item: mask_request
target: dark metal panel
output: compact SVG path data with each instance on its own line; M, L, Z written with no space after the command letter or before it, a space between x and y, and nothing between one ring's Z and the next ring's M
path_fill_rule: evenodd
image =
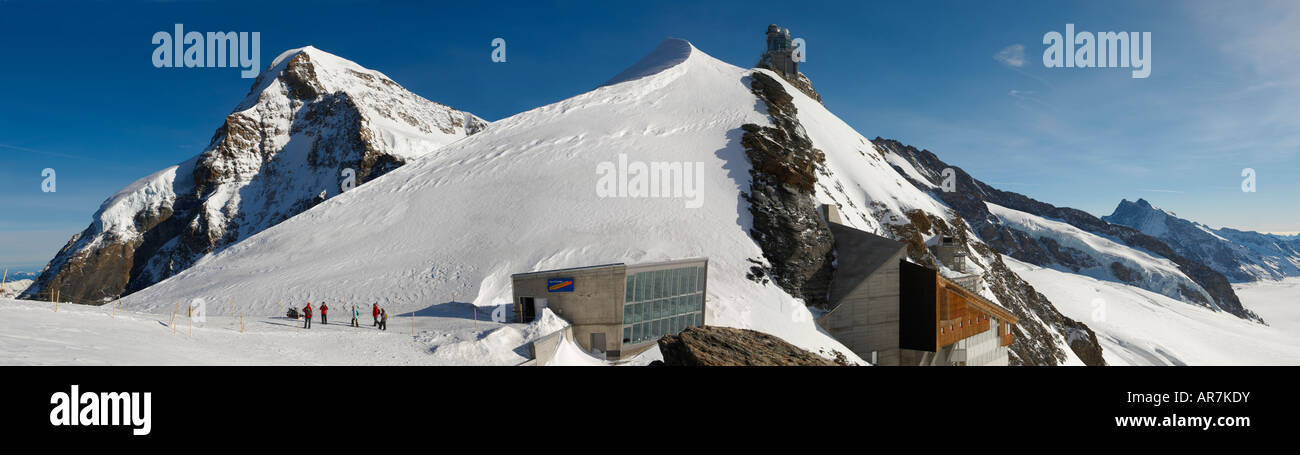
M904 349L935 352L937 348L936 328L938 323L936 304L936 271L901 259L900 264L900 287L899 310L900 317L899 336L899 346Z

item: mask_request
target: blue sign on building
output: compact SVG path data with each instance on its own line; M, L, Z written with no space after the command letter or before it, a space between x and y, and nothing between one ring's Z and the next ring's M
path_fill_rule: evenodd
M573 292L574 286L574 278L549 278L547 282L548 292L565 292L569 293Z

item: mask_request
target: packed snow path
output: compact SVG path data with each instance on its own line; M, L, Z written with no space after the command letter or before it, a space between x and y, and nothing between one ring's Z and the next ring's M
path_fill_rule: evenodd
M175 317L173 325L169 314L154 314L117 310L115 316L111 305L96 307L60 303L56 312L52 302L0 299L0 364L7 365L516 365L527 360L527 342L565 326L562 320L551 317L532 324L507 324L491 322L489 313L479 309L477 323L473 318L473 308L467 303L446 303L417 311L413 319L409 314L389 316L388 331L379 331L373 326L368 308L360 315L360 328L349 327L350 317L342 308L330 308L330 325L321 324L317 314L310 329L301 329L302 322L284 317L243 317L244 332L240 333L240 317L208 315L205 322L194 322L192 329L183 309Z

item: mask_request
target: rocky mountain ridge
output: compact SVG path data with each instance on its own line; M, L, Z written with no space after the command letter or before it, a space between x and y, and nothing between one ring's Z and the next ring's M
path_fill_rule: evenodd
M418 97L382 74L312 47L283 52L257 79L249 93L215 132L208 147L198 156L134 182L104 202L86 229L72 238L48 264L22 298L49 299L57 295L61 300L83 303L100 303L150 286L192 266L207 255L256 234L343 192L346 188L371 181L406 163L486 127L488 123L473 115Z
M1130 202L1126 199L1121 201L1112 214L1101 218L1109 223L1128 226L1159 239L1171 247L1179 254L1203 263L1235 283L1260 280L1279 280L1286 277L1300 275L1300 240L1228 228L1213 229L1205 225L1181 218L1171 212L1154 207L1145 198Z
M930 189L929 193L942 200L971 224L971 228L986 242L1000 252L1029 263L1042 266L1055 265L1074 270L1099 266L1109 268L1116 278L1139 272L1122 265L1090 263L1091 258L1076 249L1064 248L1053 238L1035 237L1005 224L1002 219L990 212L989 203L1063 223L1152 255L1170 260L1198 289L1188 286L1164 293L1180 300L1226 311L1243 319L1262 321L1258 315L1243 307L1227 278L1204 264L1179 254L1160 240L1127 226L1112 224L1080 210L1056 206L1029 198L1023 195L996 189L974 178L959 167L951 166L941 160L932 152L915 148L896 141L877 137L873 142L882 149L899 156L902 160L895 164L902 171L904 164L914 172L902 172L918 187ZM944 169L952 169L955 186L955 191L942 191L939 186L945 181Z

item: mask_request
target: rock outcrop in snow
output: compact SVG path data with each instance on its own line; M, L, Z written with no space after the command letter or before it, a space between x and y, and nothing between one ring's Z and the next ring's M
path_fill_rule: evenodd
M256 234L341 193L346 179L362 185L438 148L484 129L488 123L472 115L419 97L378 72L311 47L284 52L256 80L250 92L215 133L209 146L198 156L137 181L104 202L89 227L72 238L50 262L23 298L47 299L58 289L61 300L90 304L137 291L187 269L206 256Z
M824 153L814 147L798 120L798 110L792 103L792 97L771 75L755 71L751 84L754 93L766 106L774 127L751 124L741 125L744 132L741 140L750 163L750 187L746 195L753 220L751 235L763 250L765 261L756 259L754 263L765 264L752 267L751 279L762 281L769 278L793 296L803 298L808 305L825 305L833 272L834 240L827 224L818 214L814 195L818 169L825 161Z
M663 356L664 365L671 366L848 366L847 360L840 358L833 361L785 342L779 338L751 330L720 327L691 327L678 334L665 336L658 341L658 346Z
M1264 279L1279 280L1288 276L1300 276L1300 241L1261 233L1227 228L1216 229L1178 217L1174 213L1154 207L1143 198L1133 202L1123 199L1110 216L1101 217L1107 222L1131 227L1162 241L1171 247L1179 254L1205 264L1234 282L1244 282Z

